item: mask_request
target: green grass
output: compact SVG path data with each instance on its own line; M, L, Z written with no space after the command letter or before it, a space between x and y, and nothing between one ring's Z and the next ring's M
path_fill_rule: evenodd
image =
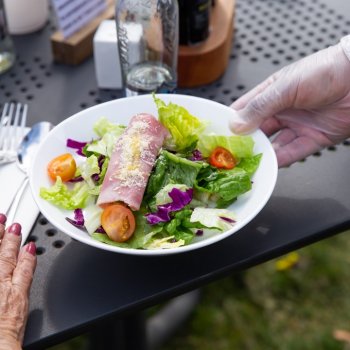
M237 275L233 275L204 287L201 300L190 318L177 333L161 350L233 350L237 349L242 350L343 350L350 349L350 344L334 339L333 332L338 329L350 331L350 236L349 231L299 250L299 261L294 267L280 272L276 268L276 260L268 262ZM80 337L71 348L72 341L52 348L56 350L84 349L85 345Z

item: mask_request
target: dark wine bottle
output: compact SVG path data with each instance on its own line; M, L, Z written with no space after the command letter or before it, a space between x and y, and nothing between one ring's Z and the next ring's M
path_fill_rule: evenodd
M209 28L210 12L212 1L210 0L178 0L179 6L180 32L180 45L191 45L199 43L207 39L209 35Z

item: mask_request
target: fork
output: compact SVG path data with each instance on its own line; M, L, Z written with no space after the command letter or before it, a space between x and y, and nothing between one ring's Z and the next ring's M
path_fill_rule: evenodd
M24 136L25 127L26 123L28 108L28 104L14 103L10 103L6 102L4 106L1 116L0 121L0 165L15 161L17 156L17 149Z

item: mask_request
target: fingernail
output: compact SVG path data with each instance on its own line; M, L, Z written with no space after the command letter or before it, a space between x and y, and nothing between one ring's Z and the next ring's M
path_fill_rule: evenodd
M4 224L3 225L5 224L7 219L6 215L5 215L1 213L0 214L0 224Z
M18 223L14 223L9 227L8 232L14 234L18 236L21 234L21 225Z
M233 133L236 134L240 135L247 134L252 131L251 130L251 129L246 127L248 125L237 122L235 122L231 121L229 125L230 128Z
M27 252L28 252L34 256L36 255L36 246L34 242L29 242L26 246L26 248L25 248Z
M245 124L241 123L242 122L232 121L232 119L229 123L229 128L230 126L231 131L235 132L239 132L240 130L240 129L244 128Z
M229 126L232 132L235 132L239 133L246 125L247 124L245 119L241 117L239 113L237 111L233 110L232 109L233 113L232 116L229 121Z

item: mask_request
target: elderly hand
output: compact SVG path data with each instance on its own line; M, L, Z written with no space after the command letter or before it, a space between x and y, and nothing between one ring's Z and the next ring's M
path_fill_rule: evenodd
M34 243L32 242L20 249L21 239L21 227L19 223L14 223L5 230L6 215L0 214L0 349L5 350L21 349L28 312L28 301L29 291L33 276L36 264L36 248Z
M236 133L248 133L259 127L269 136L276 135L272 142L276 152L279 167L287 166L325 147L341 142L350 136L350 35L343 38L339 44L320 51L290 65L285 67L233 103L232 107L238 112L237 119L232 120L230 126L232 131Z

